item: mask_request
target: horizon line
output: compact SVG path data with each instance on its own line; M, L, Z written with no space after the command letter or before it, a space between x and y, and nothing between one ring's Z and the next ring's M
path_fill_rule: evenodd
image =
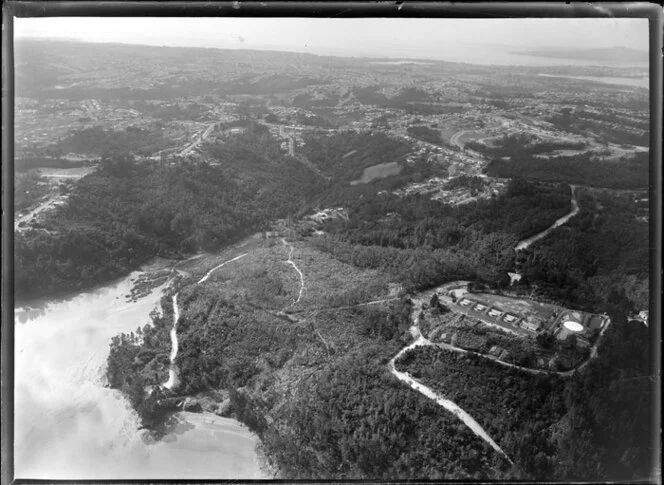
M448 60L439 58L402 56L398 57L366 53L326 54L307 52L300 50L289 50L288 46L223 47L217 46L189 45L173 45L135 42L124 42L120 40L110 41L106 40L96 41L75 37L15 35L13 41L16 46L16 41L54 42L90 44L95 45L113 45L179 49L198 49L228 51L274 52L278 53L307 55L322 58L328 57L338 59L397 60L419 62L457 64L488 67L531 67L527 64L516 63L512 64L489 64L460 60ZM528 53L542 49L575 51L570 47L536 46L528 47L526 51L524 46L515 46L501 45L505 48L521 49L521 51L509 51L510 54L528 57L546 58L549 56L539 56ZM575 50L609 50L618 48L651 55L649 51L629 47L617 46L609 47L595 47ZM608 66L604 64L589 64L588 67L639 67L647 65L642 61L633 61L631 65L615 66ZM542 67L562 67L565 65L555 64L539 66ZM484 45L480 43L472 43L476 45Z

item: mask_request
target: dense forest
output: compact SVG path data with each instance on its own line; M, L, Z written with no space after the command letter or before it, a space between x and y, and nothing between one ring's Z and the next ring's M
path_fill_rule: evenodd
M207 80L191 80L180 83L169 83L157 82L154 87L148 88L116 87L86 87L76 86L59 89L53 87L54 81L38 81L33 76L31 81L23 85L22 83L17 85L17 96L27 96L42 100L55 98L77 100L96 99L106 101L120 101L139 100L148 101L157 99L164 100L175 100L184 96L201 95L209 94L210 90L218 86L217 81Z
M523 285L536 284L535 296L592 312L601 311L616 294L624 294L634 310L647 309L649 299L649 226L635 217L635 203L629 195L619 197L599 191L580 190L580 213L541 241L521 252L515 262L514 247L518 241L546 229L551 223L569 211L569 188L565 186L552 187L515 178L510 183L504 196L456 207L445 205L421 196L402 198L386 194L379 197L349 199L349 221L330 221L324 226L328 236L313 239L312 244L342 260L364 268L379 268L395 275L410 290L421 290L455 279L477 280L495 286L506 286L509 281L506 274L517 266L524 277Z
M515 157L510 160L492 160L486 169L486 174L493 177L522 177L528 179L562 183L581 184L598 187L605 187L619 189L635 189L649 187L649 153L638 153L631 159L621 159L616 161L596 160L589 153L573 156L559 156L545 159Z
M547 182L567 183L619 189L646 188L649 183L649 156L647 152L640 152L633 156L615 160L601 160L590 152L570 156L560 155L545 159L537 158L536 155L562 149L582 149L585 145L575 142L563 143L543 142L535 142L532 138L525 135L511 135L500 138L492 147L476 142L469 142L467 147L489 156L492 160L485 170L488 176L510 178L519 177Z
M398 369L409 372L414 377L455 402L473 416L514 462L526 472L527 476L539 479L551 478L554 474L556 445L552 435L554 424L560 421L566 410L563 396L564 382L560 377L534 376L512 369L508 369L491 361L472 354L458 354L435 347L416 348L405 354L396 364Z
M407 133L415 138L422 140L429 143L442 146L444 145L442 136L440 130L433 129L426 126L409 126L407 129Z
M122 275L157 254L174 255L199 249L212 249L236 239L258 223L256 216L248 210L252 194L234 184L219 171L204 164L179 164L172 167L137 163L129 156L102 160L97 171L81 179L70 195L66 205L57 209L43 225L50 233L40 230L30 230L15 235L15 292L18 300L56 292L79 289Z
M580 194L580 213L566 224L532 246L520 252L518 264L524 277L524 283L530 282L538 284L538 291L566 305L591 311L599 311L622 295L635 311L648 309L649 295L648 283L650 267L649 225L635 217L635 202L631 195L618 196L610 192L582 190Z
M650 413L644 411L650 405L652 386L648 355L649 339L647 326L626 321L623 314L612 313L612 324L600 349L599 356L582 371L565 380L555 376L534 376L502 367L488 360L471 355L464 356L433 347L418 349L407 354L396 364L417 378L443 393L473 415L523 471L528 476L536 479L620 481L648 479L651 469Z
M127 398L141 420L142 426L150 427L159 425L172 409L164 404L164 393L156 386L150 395L146 395L146 388L166 381L169 362L170 344L169 333L172 320L170 314L162 315L154 311L150 316L152 324L147 324L143 327L137 327L136 331L114 337L111 342L109 356L107 360L106 376L110 387L121 391ZM162 305L166 305L167 298L162 298Z
M388 96L380 92L382 87L378 85L372 86L353 88L352 94L357 101L363 104L372 105L383 108L404 110L407 114L420 115L451 114L463 112L466 108L462 106L458 105L440 102L440 95L436 93L431 93L416 87L409 87L402 89L399 93L392 96Z
M654 464L653 419L656 409L653 405L653 395L656 378L652 370L650 335L648 328L642 324L625 321L624 314L612 313L612 327L607 332L598 357L568 383L564 395L568 409L565 425L561 430L558 459L560 464L556 472L558 476L576 480L588 478L601 481L653 480Z
M290 214L305 214L318 202L358 200L365 194L375 194L379 188L421 177L429 168L424 164L408 168L399 176L362 186L350 187L348 183L357 174L344 171L351 162L372 166L382 152L398 158L409 149L401 143L381 136L346 134L329 142L337 155L328 165L321 162L327 145L321 140L319 146L312 142L309 153L318 154L314 159L325 173L344 174L341 180L331 184L301 163L298 159L283 155L279 145L262 124L248 123L244 132L221 143L206 144L207 156L217 164L181 161L171 165L147 161L137 162L129 155L103 156L97 171L81 179L72 192L66 204L51 215L43 225L46 230L27 231L15 236L16 297L20 299L84 288L126 273L156 254L173 256L202 249L213 250L254 231L265 228L270 220ZM81 132L68 139L84 152L87 144ZM357 153L344 158L346 144ZM91 131L105 139L107 132L99 128ZM109 148L119 149L118 141L111 137ZM389 151L373 153L379 146Z
M215 250L257 230L265 228L268 221L284 216L302 205L308 194L315 190L315 179L303 172L299 163L290 157L277 160L269 158L270 141L250 129L234 144L223 145L225 150L213 150L214 157L225 163L215 167L203 162L180 162L170 165L153 162L136 162L130 155L119 155L102 159L97 171L81 179L72 192L66 204L51 215L43 225L50 233L41 230L25 231L15 236L16 299L20 300L52 293L80 289L122 275L156 255L174 256L201 250Z
M495 285L504 285L509 282L506 273L514 268L514 247L519 240L542 230L569 210L569 187L549 187L516 179L511 182L505 195L455 207L431 200L426 196L413 196L402 198L389 194L369 199L360 198L349 205L349 222L331 221L324 227L329 236L317 238L311 242L318 248L329 251L341 260L366 268L380 268L398 276L408 289L420 290L454 279L480 280Z
M420 88L414 87L403 88L399 93L393 96L389 97L380 92L383 86L378 85L374 85L365 87L354 87L352 92L356 100L363 104L370 104L385 108L397 108L406 106L408 103L430 101L436 100L431 94Z
M67 204L44 224L54 235L37 230L16 235L17 297L37 296L55 289L77 289L122 274L155 254L173 254L218 247L287 214L304 214L316 205L346 204L351 220L328 222L324 230L329 234L313 243L343 260L365 268L382 268L395 275L410 289L423 289L453 278L478 280L497 285L506 285L506 272L514 269L514 246L518 240L543 230L569 209L568 187L555 188L515 178L504 195L453 208L420 195L401 198L389 193L376 194L408 181L418 181L442 169L423 162L406 166L398 176L349 187L348 181L379 160L380 152L396 160L408 147L381 135L347 133L330 137L312 137L305 146L308 159L325 172L344 179L327 182L293 158L283 155L277 142L261 124L249 123L245 132L222 143L206 145L210 158L224 162L218 166L182 162L172 166L134 162L128 157L104 158L98 171L82 179ZM541 293L575 306L596 310L608 296L602 292L608 287L627 292L634 305L643 309L647 303L647 226L630 216L631 208L609 199L601 201L612 209L594 213L588 209L524 254L521 262L527 281L541 283Z
M403 385L387 372L386 365L391 348L373 343L346 355L300 388L295 399L287 404L281 414L288 421L289 427L277 422L261 434L262 441L273 457L286 478L387 479L472 479L481 480L512 477L508 463L453 416L441 410L439 406Z
M600 112L592 112L580 107L574 109L565 107L561 109L547 120L560 130L569 132L582 133L594 132L602 142L643 146L650 146L649 121L639 121L627 116L617 116L613 113L607 115ZM640 109L648 109L640 105Z
M148 130L135 127L128 127L124 130L107 130L98 125L73 132L53 147L63 155L70 152L100 155L116 154L129 152L139 155L149 155L162 149L170 147L174 144L164 137L163 131L158 128Z
M526 157L551 152L555 150L581 150L587 147L583 142L577 142L569 141L565 142L559 141L554 142L550 141L539 141L533 135L519 134L505 135L497 140L490 146L478 142L472 141L467 144L467 147L479 152L495 158L506 157L511 157L517 154L521 157Z
M313 85L325 84L324 80L306 76L296 76L285 74L274 74L266 76L258 76L252 75L241 77L237 79L223 83L214 90L220 95L234 94L271 94L280 93L302 88Z

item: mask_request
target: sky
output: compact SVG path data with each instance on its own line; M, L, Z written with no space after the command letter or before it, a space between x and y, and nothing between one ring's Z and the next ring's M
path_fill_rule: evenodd
M542 48L596 48L620 46L648 51L648 19L608 18L536 19L456 19L360 18L348 19L304 18L175 18L51 17L47 18L15 18L14 30L16 38L31 37L65 38L94 42L117 42L154 45L283 50L328 55L446 59L458 52L480 46L518 50Z

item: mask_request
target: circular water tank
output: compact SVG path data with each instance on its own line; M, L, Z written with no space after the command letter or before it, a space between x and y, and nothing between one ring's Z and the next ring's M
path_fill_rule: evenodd
M584 330L584 328L580 323L572 321L567 321L563 324L566 329L567 329L573 332L580 332Z

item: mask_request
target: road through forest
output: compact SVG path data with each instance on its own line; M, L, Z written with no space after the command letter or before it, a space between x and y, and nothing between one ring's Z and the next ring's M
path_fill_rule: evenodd
M515 464L500 447L473 417L454 402L441 395L419 381L406 372L401 372L396 369L395 362L403 355L410 350L419 346L427 346L434 345L422 335L419 329L419 319L418 315L421 310L421 302L416 302L413 309L412 316L413 324L410 329L411 333L417 339L404 348L392 358L388 365L389 371L398 379L435 402L456 416L476 435L486 442L496 451L501 454L512 464Z
M570 219L578 214L579 210L578 202L576 196L576 185L570 185L571 193L571 209L569 213L558 219L547 229L535 235L521 241L515 246L515 251L517 251L525 249L535 242L545 237L555 229L567 223Z

